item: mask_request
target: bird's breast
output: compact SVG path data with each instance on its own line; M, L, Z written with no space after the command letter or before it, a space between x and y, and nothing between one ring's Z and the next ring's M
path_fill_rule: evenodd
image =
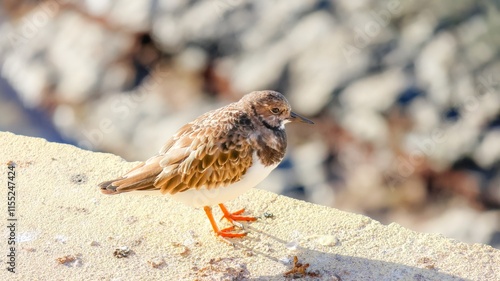
M250 143L256 152L256 154L261 163L262 163L266 166L271 166L279 164L283 158L285 154L287 145L286 135L285 131L266 131L258 133L252 134L249 139Z

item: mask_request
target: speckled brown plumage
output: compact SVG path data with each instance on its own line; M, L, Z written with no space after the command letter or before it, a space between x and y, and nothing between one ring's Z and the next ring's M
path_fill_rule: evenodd
M133 169L120 178L99 184L102 192L106 194L116 194L133 191L159 190L163 194L175 195L190 190L210 190L215 189L230 190L234 184L240 182L252 166L257 165L270 168L268 172L276 167L279 162L283 159L286 149L287 142L284 127L285 123L298 121L308 123L312 122L292 112L290 106L284 96L277 92L271 91L257 91L246 95L239 101L206 113L180 128L165 144L161 149L159 153ZM221 204L224 202L212 201L208 202Z

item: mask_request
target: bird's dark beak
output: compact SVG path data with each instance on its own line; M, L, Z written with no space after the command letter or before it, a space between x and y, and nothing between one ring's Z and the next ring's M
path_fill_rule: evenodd
M290 117L288 119L289 122L298 122L310 124L314 124L314 122L293 112L291 112Z

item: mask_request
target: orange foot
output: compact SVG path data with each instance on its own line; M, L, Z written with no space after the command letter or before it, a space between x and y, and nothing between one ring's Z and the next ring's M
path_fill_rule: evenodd
M240 216L245 210L244 208L235 212L232 213L228 211L226 207L222 204L219 204L219 206L223 213L224 214L222 218L225 218L232 223L234 223L234 221L254 221L257 219L254 217L244 216Z
M211 207L205 205L204 209L215 233L219 236L227 238L239 238L244 237L247 233L243 232L243 233L239 232L239 233L232 232L235 227L234 225L230 227L219 230L219 229L213 217ZM237 221L243 220L244 221L253 221L257 218L250 217L238 216L245 210L243 209L238 211L234 213L230 213L223 204L219 204L220 207L224 215L223 217L227 218L233 225Z

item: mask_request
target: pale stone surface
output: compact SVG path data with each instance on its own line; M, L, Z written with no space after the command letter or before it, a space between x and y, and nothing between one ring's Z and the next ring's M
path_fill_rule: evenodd
M244 206L248 212L262 218L247 227L248 235L231 246L214 237L203 211L194 209L173 201L168 197L119 195L115 196L102 195L96 185L101 181L117 176L133 167L137 163L128 163L113 155L86 151L67 145L49 143L42 139L19 136L8 133L0 133L0 182L5 196L7 184L7 163L14 160L16 167L17 260L16 275L4 270L7 259L6 198L2 199L1 215L3 239L0 256L1 267L0 280L85 280L284 280L283 274L291 269L290 260L296 255L301 263L310 263L309 271L318 271L320 277L311 279L334 280L500 280L500 251L482 244L467 244L436 235L417 233L394 224L386 226L366 217L304 202L256 189L243 195L227 205L234 210ZM117 258L112 254L118 247L123 252L131 251L129 257ZM75 260L62 265L57 260L69 255Z

